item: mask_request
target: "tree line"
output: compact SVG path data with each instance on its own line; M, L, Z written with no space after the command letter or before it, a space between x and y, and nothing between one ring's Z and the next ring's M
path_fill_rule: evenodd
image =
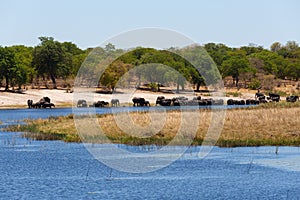
M30 47L22 45L17 45L6 47L0 46L0 80L1 86L8 90L15 87L20 88L25 85L32 84L38 80L51 80L54 88L56 88L58 79L63 80L75 78L80 67L90 53L95 53L96 56L89 56L88 59L95 59L90 64L96 63L100 56L112 54L118 54L122 55L109 66L105 71L99 81L99 86L106 86L114 90L119 79L127 72L131 72L131 78L139 83L147 78L148 81L159 90L159 85L154 85L151 83L169 82L173 82L177 84L177 89L181 88L184 89L185 81L186 80L195 85L196 89L205 84L205 78L188 62L176 54L176 50L157 50L149 48L139 48L124 54L124 50L115 48L114 44L108 44L103 48L99 47L95 48L81 49L75 44L71 42L60 42L51 37L39 37L40 43L34 47ZM201 61L200 65L205 66L211 56L221 74L222 78L231 77L233 86L249 87L252 89L256 89L262 86L266 77L270 77L273 79L286 79L298 81L300 76L300 46L294 41L288 41L285 45L278 42L273 43L268 49L253 44L236 48L229 47L224 44L209 43L202 46L208 52L200 55L198 51L193 55L184 49L179 49L181 54L194 57ZM134 66L142 66L135 69ZM169 66L172 68L167 68L163 66Z

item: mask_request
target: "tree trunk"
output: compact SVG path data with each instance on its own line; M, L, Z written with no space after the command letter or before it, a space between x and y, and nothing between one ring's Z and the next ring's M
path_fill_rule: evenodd
M9 89L9 80L8 76L5 76L5 83L6 83L5 87L5 91L8 91Z
M52 82L54 85L54 89L57 89L56 84L56 80L54 75L52 74L50 74L50 79L51 77Z
M200 84L198 83L197 82L196 89L197 92L200 91Z
M239 78L237 76L236 79L236 87L238 87Z
M181 86L181 90L184 91L185 90L184 85L183 83Z
M177 82L177 86L176 93L179 93L179 84Z

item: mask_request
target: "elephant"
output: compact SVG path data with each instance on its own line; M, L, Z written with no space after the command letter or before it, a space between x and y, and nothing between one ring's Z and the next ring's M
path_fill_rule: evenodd
M247 99L246 101L246 105L256 105L260 103L260 101L258 100L251 99Z
M81 100L83 99L77 101L77 107L87 107L87 103L86 100Z
M259 102L262 103L268 103L268 101L264 99L263 99Z
M52 103L46 102L43 104L42 103L42 108L51 108L56 106Z
M207 103L206 99L201 99L203 100L198 100L198 105L201 106L206 106L207 104Z
M255 99L258 100L256 99L260 100L265 99L265 95L262 93L258 92L255 94Z
M201 96L196 96L198 97L194 97L193 100L201 100Z
M41 102L37 102L32 104L32 108L42 108L42 103Z
M222 99L213 99L212 102L213 105L224 105L224 100Z
M145 100L144 98L139 97L135 97L131 100L133 101L133 105L134 107L137 106L150 106L150 102Z
M51 103L51 99L48 97L43 97L44 102Z
M159 105L161 105L162 101L166 99L165 98L164 96L158 96L156 100L156 106Z
M245 103L246 105L245 100L241 100L237 103L240 103L237 105L245 105Z
M119 99L112 99L111 102L111 106L114 107L120 106L120 104Z
M33 100L29 99L28 98L27 103L29 109L33 108Z
M277 102L281 101L280 100L280 95L278 94L273 93L269 93L269 97L266 99L271 100Z
M294 102L299 101L299 96L297 96L293 95L293 96L286 97L286 101L289 102Z
M95 102L92 106L93 107L104 107L109 105L109 103L104 101L99 101Z
M176 97L172 98L173 105L176 106L183 106L188 105L188 98L181 96L180 97Z
M198 105L198 100L196 100L192 99L194 100L189 100L187 101L187 105L192 106L198 106L199 104Z
M172 102L172 100L170 99L163 99L160 103L161 106L170 106Z
M201 105L202 99L201 101L201 96L196 96L198 97L194 97L193 100L188 101L188 103L186 104L193 106Z
M227 105L234 105L234 100L232 99L228 99L227 101Z
M157 105L164 106L171 106L172 100L171 99L167 99L163 96L158 96L156 100L156 107Z
M245 100L238 100L228 99L227 101L227 105L245 105L246 104Z

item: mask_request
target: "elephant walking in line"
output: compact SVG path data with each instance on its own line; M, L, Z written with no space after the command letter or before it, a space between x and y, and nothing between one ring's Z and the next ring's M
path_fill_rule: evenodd
M120 106L120 104L119 99L112 99L111 102L111 106L114 107Z
M131 100L133 101L133 105L134 107L137 106L150 106L150 102L145 100L144 98L139 97L135 97Z

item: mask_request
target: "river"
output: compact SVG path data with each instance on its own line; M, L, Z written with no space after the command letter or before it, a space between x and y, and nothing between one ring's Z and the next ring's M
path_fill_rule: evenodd
M0 199L300 199L300 147L279 147L276 155L276 147L254 147L224 148L214 147L211 153L203 159L198 157L199 147L190 147L183 156L168 166L154 172L133 174L117 171L106 166L94 158L86 149L83 144L73 143L66 143L59 141L34 141L22 138L20 133L0 132ZM38 110L21 109L13 110L0 110L0 118L3 126L15 123L26 118L44 118L50 116L68 115L73 111L69 108L58 109ZM131 151L139 151L143 147L119 145ZM104 113L110 110L98 109L97 112ZM182 148L180 147L168 147L172 148Z

